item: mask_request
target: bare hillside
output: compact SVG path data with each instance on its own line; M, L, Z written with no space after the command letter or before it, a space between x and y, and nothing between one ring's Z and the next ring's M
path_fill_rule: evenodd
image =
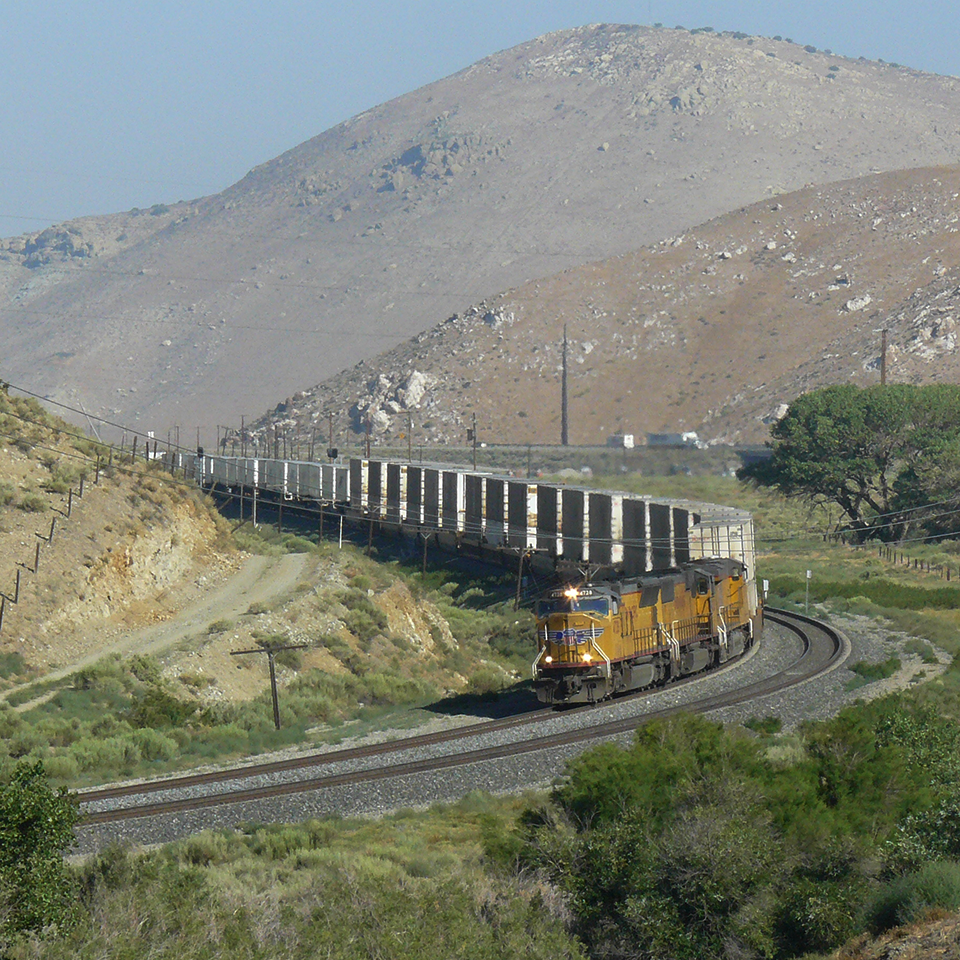
M369 417L378 438L395 440L413 418L418 442L462 442L475 413L482 438L497 442L559 442L563 326L568 330L570 441L575 444L602 443L610 434L693 430L710 441L759 441L788 403L804 390L836 382L878 382L881 327L889 328L888 369L891 381L960 381L956 324L960 311L960 166L877 175L824 187L813 187L750 206L630 254L566 271L480 303L391 352L308 391L254 426L306 437L326 425L328 413L349 410L357 428Z
M0 261L0 332L5 346L2 375L11 382L144 429L203 426L209 444L213 425L249 417L508 288L689 231L694 225L767 196L879 171L953 162L960 153L960 82L889 65L838 57L783 41L642 27L590 26L541 37L351 119L250 172L222 194L181 204L85 220L4 243ZM672 425L686 414L652 406L649 422ZM528 409L527 427L550 420ZM603 414L595 425L613 428L616 416ZM735 378L753 384L740 367Z

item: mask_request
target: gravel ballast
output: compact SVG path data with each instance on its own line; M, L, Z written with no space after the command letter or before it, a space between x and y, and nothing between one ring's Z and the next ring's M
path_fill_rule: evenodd
M422 808L438 802L453 802L475 789L503 795L547 787L562 775L565 762L585 749L587 744L579 743L413 774L387 775L372 782L345 784L309 789L275 798L218 804L204 809L79 828L76 853L91 852L112 841L156 845L207 829L230 828L249 822L294 822L331 815L376 817L403 808ZM239 780L156 792L150 801L161 801L355 772L465 753L483 747L500 746L615 719L636 717L735 689L785 670L800 654L800 641L790 632L768 623L762 642L741 661L690 682L597 707L558 712L539 722L446 742L362 758L346 759L304 769L254 775ZM837 622L850 647L844 664L820 677L750 703L710 710L708 716L725 723L742 723L752 718L778 716L787 731L806 720L827 718L854 700L878 696L909 684L919 673L928 677L945 668L949 658L943 653L937 666L921 663L919 656L905 652L907 636L886 631L875 621L862 617L849 617ZM847 691L854 674L847 667L857 662L880 663L896 654L903 664L898 676ZM84 805L90 811L108 809L137 802L128 797ZM612 738L627 744L632 732Z

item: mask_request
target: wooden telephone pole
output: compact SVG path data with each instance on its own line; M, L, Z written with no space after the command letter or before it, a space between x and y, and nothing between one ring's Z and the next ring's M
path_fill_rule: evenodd
M272 696L273 712L274 721L276 730L281 730L278 697L278 692L276 679L275 656L279 652L287 650L304 649L309 644L299 644L297 645L290 645L267 647L238 651L232 651L230 655L264 654L268 656Z
M567 326L565 323L564 330L562 352L562 380L561 403L561 445L567 446L569 442L568 433L568 380L567 349L568 345L567 338Z

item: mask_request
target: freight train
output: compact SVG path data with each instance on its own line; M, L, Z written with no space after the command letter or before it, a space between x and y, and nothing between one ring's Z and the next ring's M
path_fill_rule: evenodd
M536 606L538 653L533 666L534 687L541 702L555 705L594 702L624 692L650 687L718 665L742 654L759 635L763 615L747 582L743 563L726 557L687 563L677 570L637 579L569 585L550 591Z
M265 458L202 456L184 469L206 488L231 491L256 516L257 504L291 502L322 511L403 536L417 536L449 551L466 551L559 582L577 583L551 590L537 604L538 651L532 668L538 698L552 704L591 702L695 673L740 655L759 635L762 617L754 576L754 534L750 513L718 505L601 490L493 474L446 465L360 458L321 464Z

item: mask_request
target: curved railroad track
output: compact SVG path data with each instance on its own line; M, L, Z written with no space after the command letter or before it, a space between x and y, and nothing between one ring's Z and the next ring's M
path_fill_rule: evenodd
M393 778L419 779L441 775L441 771L567 748L626 734L647 720L686 711L705 712L754 700L821 676L843 662L847 648L841 635L828 625L809 617L768 608L766 619L794 636L798 651L784 667L745 684L720 692L696 692L696 681L704 679L703 674L653 692L674 691L693 683L693 694L678 702L609 718L613 712L622 713L625 704L644 701L645 692L611 702L617 711L601 706L562 712L539 710L516 717L485 722L438 733L421 735L367 746L149 782L86 791L79 794L85 827L156 818L260 801L276 801L286 797L354 785L371 792L379 790L376 785ZM519 738L532 724L539 724L533 735ZM471 749L461 749L469 738L479 744ZM335 768L329 773L316 772L323 767ZM191 829L199 829L195 815Z

